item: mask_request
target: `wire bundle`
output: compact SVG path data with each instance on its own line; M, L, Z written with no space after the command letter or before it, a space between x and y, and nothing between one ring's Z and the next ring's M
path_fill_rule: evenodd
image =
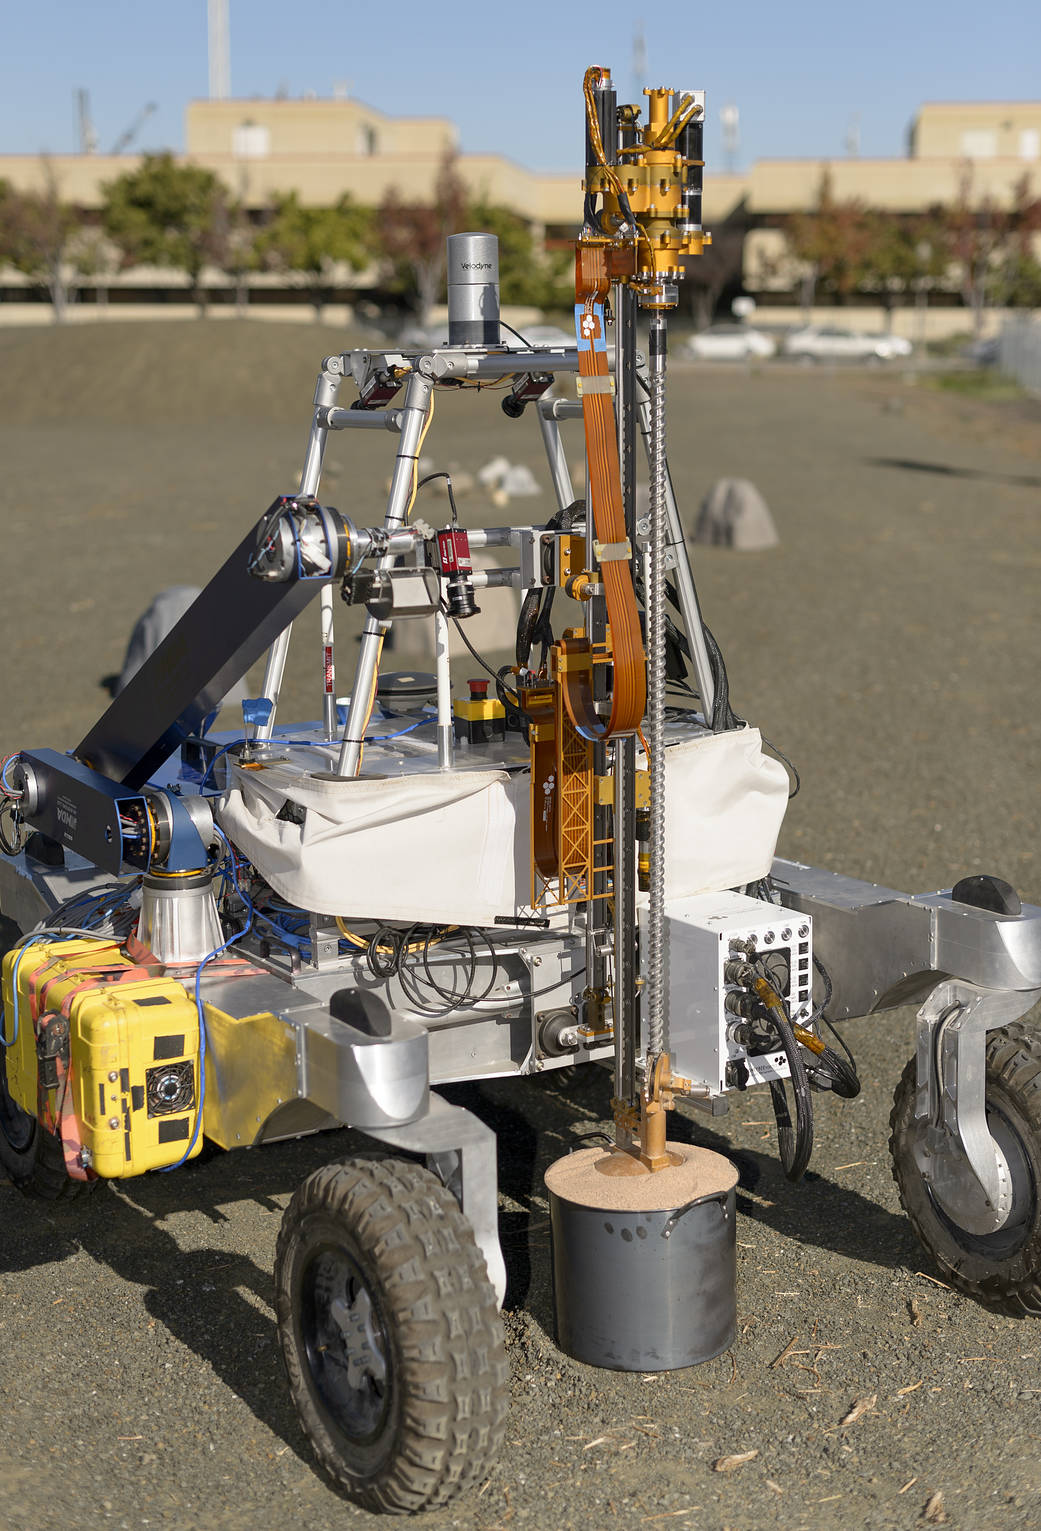
M373 976L385 982L396 978L407 1001L416 1010L425 1015L442 1016L485 1001L494 989L498 974L498 959L494 945L486 933L478 928L415 924L403 930L381 925L367 941L353 933L348 936L358 946L364 945L365 960ZM486 948L491 960L491 969L486 985L477 992L478 974L481 962L478 941ZM462 968L460 982L444 983L444 973L435 977L435 967L455 969L456 965ZM437 957L454 959L449 963L431 957L433 947L442 948Z

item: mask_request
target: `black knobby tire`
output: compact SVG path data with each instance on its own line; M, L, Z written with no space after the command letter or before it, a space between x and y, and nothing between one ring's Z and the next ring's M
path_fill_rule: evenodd
M24 1111L12 1098L7 1086L6 1049L0 1048L0 1172L24 1193L42 1200L52 1201L72 1199L89 1190L97 1183L74 1180L67 1173L62 1146L56 1136L43 1128L35 1118ZM16 943L21 933L11 920L0 915L0 958Z
M282 1220L275 1262L276 1312L290 1388L303 1428L324 1468L353 1501L373 1511L408 1513L444 1504L482 1478L502 1440L508 1399L503 1327L483 1259L456 1201L433 1174L412 1161L357 1158L330 1165L312 1174L297 1190Z
M988 1033L986 1048L986 1096L988 1128L1004 1153L1012 1176L1013 1205L1003 1228L983 1236L963 1229L934 1200L914 1160L916 1066L913 1057L906 1067L896 1091L890 1122L893 1171L903 1206L918 1237L933 1256L948 1281L959 1290L1014 1316L1041 1315L1041 1034L1033 1027L1017 1022Z

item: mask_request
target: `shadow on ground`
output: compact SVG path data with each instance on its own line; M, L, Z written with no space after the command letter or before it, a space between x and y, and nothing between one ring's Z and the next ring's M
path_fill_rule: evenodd
M862 460L870 466L885 467L907 472L925 473L949 477L987 482L1012 484L1024 487L1041 487L1041 476L1035 475L1002 473L964 467L957 467L952 464L901 458L869 457Z
M7 1211L9 1270L59 1262L82 1251L132 1284L146 1288L146 1310L246 1403L254 1415L310 1466L313 1460L289 1402L272 1311L273 1277L243 1250L214 1245L186 1250L178 1240L178 1217L202 1215L219 1228L231 1222L220 1206L252 1200L258 1217L277 1215L300 1181L319 1166L372 1147L361 1135L344 1131L238 1154L222 1154L169 1175L151 1174L121 1188L101 1186L93 1196L67 1206L47 1207L11 1196ZM496 1132L502 1206L500 1228L508 1276L507 1310L526 1309L547 1334L553 1334L551 1255L543 1177L547 1165L604 1127L610 1116L611 1077L605 1069L586 1067L528 1080L502 1080L454 1086L442 1092L456 1104L468 1107ZM676 1112L670 1130L673 1137L726 1153L739 1168L738 1208L749 1219L800 1243L893 1268L917 1260L917 1246L906 1222L861 1195L811 1171L797 1187L787 1184L774 1157L733 1147L727 1139L700 1120Z

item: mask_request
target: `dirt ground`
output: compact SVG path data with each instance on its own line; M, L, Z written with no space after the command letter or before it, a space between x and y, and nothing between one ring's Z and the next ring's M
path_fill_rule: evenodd
M809 1175L793 1188L779 1171L768 1096L751 1093L711 1126L683 1112L674 1131L729 1153L739 1165L739 1337L730 1353L698 1369L647 1377L590 1370L555 1350L544 1167L609 1113L609 1079L597 1069L451 1091L497 1128L513 1401L506 1444L479 1493L421 1519L422 1526L597 1531L610 1527L903 1528L942 1523L968 1531L1037 1526L1041 1517L1041 1329L1036 1321L1001 1318L946 1288L901 1214L889 1171L887 1122L895 1083L912 1047L912 1013L904 1009L848 1026L865 1087L855 1103L817 1097L817 1144ZM1038 766L1041 755L1041 405L949 398L902 374L675 366L670 394L670 457L688 521L716 477L749 477L770 503L782 541L768 553L698 549L695 570L706 615L727 657L734 705L797 763L803 780L782 832L781 853L914 892L946 886L968 871L996 871L1041 903ZM343 1133L223 1158L101 1191L82 1206L42 1208L0 1184L0 1519L4 1531L157 1526L245 1529L375 1526L320 1478L287 1400L271 1312L271 1265L280 1212L302 1177L355 1144ZM327 329L225 323L0 333L3 576L0 748L75 746L105 705L99 679L119 668L132 621L159 587L203 582L278 492L296 487L319 358L357 340ZM534 422L508 422L492 398L443 398L426 450L434 466L474 470L497 452L533 467L545 491L498 514L523 521L551 510ZM379 520L392 445L380 433L335 439L323 496L365 524ZM316 716L318 622L305 617L281 715ZM464 522L495 517L477 491L459 498ZM755 1452L728 1472L713 1467L722 1457Z

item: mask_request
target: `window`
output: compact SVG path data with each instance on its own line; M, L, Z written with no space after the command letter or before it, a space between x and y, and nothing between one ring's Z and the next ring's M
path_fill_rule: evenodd
M995 130L971 130L962 132L962 153L968 158L983 158L994 157L997 152L997 135Z
M362 124L359 130L359 154L370 157L377 155L379 151L379 139L377 131L371 124Z
M1020 132L1019 145L1019 156L1025 160L1031 160L1041 157L1041 130L1035 129L1025 129Z
M268 127L251 121L246 121L235 127L233 133L232 152L238 158L264 158L270 153L270 131Z

